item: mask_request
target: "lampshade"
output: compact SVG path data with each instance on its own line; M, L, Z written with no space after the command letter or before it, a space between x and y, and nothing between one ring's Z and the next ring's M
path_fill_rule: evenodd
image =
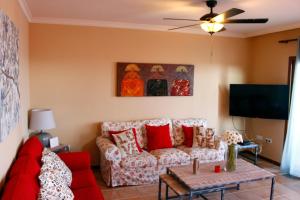
M34 130L39 130L39 131L51 129L56 127L55 121L54 120L53 113L51 109L33 109L31 112L30 122L29 129Z
M221 30L224 26L224 24L219 23L215 22L213 23L209 22L205 22L200 25L203 30L211 34L215 33Z

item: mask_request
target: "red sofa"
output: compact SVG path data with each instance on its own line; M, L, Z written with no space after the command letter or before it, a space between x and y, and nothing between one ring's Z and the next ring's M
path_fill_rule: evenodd
M7 176L8 179L3 192L2 200L34 200L38 199L39 190L40 188L38 176L39 176L40 170L42 164L41 161L43 146L37 137L32 137L28 140L27 140L21 148L17 156L16 160L13 164ZM76 200L104 200L102 193L90 168L90 157L88 153L80 152L73 152L71 153L62 153L58 154L60 157L66 164L72 172L72 180L71 189L73 192Z

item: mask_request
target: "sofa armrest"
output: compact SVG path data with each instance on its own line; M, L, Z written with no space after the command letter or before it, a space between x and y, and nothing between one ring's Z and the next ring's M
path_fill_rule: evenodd
M90 154L86 152L65 152L63 153L59 153L58 155L70 169L71 171L78 170L90 169L91 163L91 161Z
M96 142L97 145L101 153L101 155L103 155L106 160L110 161L114 164L119 164L121 160L121 153L119 149L116 145L114 145L112 141L105 137L99 136L101 137L97 137Z

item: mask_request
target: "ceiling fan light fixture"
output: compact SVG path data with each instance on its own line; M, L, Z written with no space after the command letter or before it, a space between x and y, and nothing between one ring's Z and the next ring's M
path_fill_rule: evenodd
M206 32L210 33L211 34L218 32L224 27L224 24L215 22L211 23L213 22L205 22L200 25L202 29Z
M217 32L225 31L224 24L251 24L264 23L268 22L268 18L261 18L239 19L228 19L230 18L243 13L245 12L244 10L237 8L232 8L220 14L215 13L214 14L213 9L217 4L217 0L205 0L206 4L210 9L210 12L204 15L198 19L194 19L172 18L165 18L163 19L170 20L174 20L189 21L198 22L197 24L193 24L169 29L170 30L176 30L178 29L199 26L206 32L212 35Z

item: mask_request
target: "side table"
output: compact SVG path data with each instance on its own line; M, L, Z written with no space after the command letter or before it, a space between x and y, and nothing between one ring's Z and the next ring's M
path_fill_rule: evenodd
M254 162L255 166L256 164L257 166L258 154L259 145L253 142L249 143L251 144L245 145L237 145L237 150L239 153L239 155L241 155L246 158ZM253 159L248 156L246 156L242 154L238 151L243 150L245 149L254 149L255 158Z
M59 144L61 145L51 148L50 149L51 151L57 153L65 152L69 152L70 150L70 145L63 144Z

